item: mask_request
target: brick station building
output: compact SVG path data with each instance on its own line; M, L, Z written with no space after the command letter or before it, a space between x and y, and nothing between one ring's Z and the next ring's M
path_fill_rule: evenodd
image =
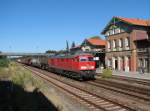
M139 68L144 67L145 71L150 72L150 21L147 21L139 19L127 18L117 17L113 17L103 30L102 33L103 35L104 33L107 42L106 49L106 53L105 62L107 67L111 67L114 70L125 71L127 72L132 71L134 72L139 70Z

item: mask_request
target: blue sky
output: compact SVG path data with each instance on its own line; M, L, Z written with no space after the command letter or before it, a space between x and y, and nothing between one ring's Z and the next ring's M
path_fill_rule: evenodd
M109 21L113 16L119 16L131 18L139 18L147 20L150 20L150 0L0 0L0 51L7 52L44 52L49 49L58 50L65 49L66 45L66 40L68 40L70 45L74 41L79 44L86 38L97 35L104 37L100 33Z

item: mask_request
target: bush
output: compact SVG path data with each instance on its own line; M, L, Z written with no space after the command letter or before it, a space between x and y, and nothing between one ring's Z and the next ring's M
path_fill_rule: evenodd
M106 69L104 69L102 73L102 77L105 78L111 78L112 76L112 70L108 68Z
M9 60L6 58L0 58L0 67L8 67L9 65Z

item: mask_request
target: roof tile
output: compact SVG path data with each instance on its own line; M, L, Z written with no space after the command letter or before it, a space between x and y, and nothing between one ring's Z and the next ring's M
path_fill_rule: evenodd
M86 40L93 45L106 45L106 41L99 38L91 38Z
M141 19L130 18L116 17L117 18L125 22L130 23L134 25L146 26L150 26L150 21L146 21Z

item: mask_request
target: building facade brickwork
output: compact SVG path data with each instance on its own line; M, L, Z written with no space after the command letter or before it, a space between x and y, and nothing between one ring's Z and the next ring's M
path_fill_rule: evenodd
M102 34L104 34L106 38L107 43L106 46L106 53L105 62L107 67L111 67L113 70L126 71L126 72L133 71L133 72L138 71L141 67L145 69L145 71L150 71L150 51L149 53L150 47L150 40L149 31L150 27L148 23L147 25L147 21L145 21L138 19L132 19L116 17L113 17L112 19L105 28L102 32ZM140 51L141 49L141 53Z

